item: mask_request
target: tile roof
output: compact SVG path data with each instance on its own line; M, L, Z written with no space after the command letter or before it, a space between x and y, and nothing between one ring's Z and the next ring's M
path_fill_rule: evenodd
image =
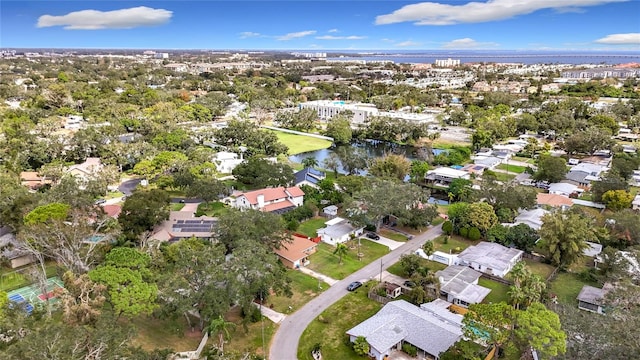
M293 203L287 200L278 202L268 204L261 208L260 210L266 212L280 212L286 209L293 208L297 207Z
M104 205L103 208L104 212L109 216L114 218L118 217L122 210L122 209L121 205L115 204L111 204L109 205Z
M283 243L280 248L275 250L275 253L279 256L290 261L294 262L299 260L309 255L309 251L317 246L317 244L307 238L303 237L296 236L292 236L292 241L287 243Z
M573 201L569 198L565 196L557 194L536 193L538 194L536 196L538 205L548 205L554 207L569 206L569 207L573 205Z
M280 199L286 198L290 195L294 197L304 196L304 193L299 187L295 186L286 188L284 187L268 188L256 190L248 192L240 193L238 197L242 196L246 197L250 204L254 205L258 203L257 198L258 195L264 195L264 202L269 202Z

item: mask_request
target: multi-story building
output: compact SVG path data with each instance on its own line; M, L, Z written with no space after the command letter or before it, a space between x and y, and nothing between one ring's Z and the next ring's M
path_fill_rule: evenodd
M450 67L459 66L460 64L460 59L453 59L449 58L445 60L443 59L436 59L435 61L435 65L439 67Z
M316 111L319 118L323 120L327 120L345 111L349 111L353 114L351 120L353 124L362 124L370 121L371 117L387 117L397 119L402 119L417 122L436 122L436 114L431 112L421 113L395 112L379 111L374 104L358 103L349 103L344 101L322 100L304 102L299 105L300 109L310 108Z

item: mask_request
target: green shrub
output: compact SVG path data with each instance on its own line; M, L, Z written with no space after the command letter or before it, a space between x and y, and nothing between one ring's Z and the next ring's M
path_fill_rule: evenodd
M468 234L468 238L473 241L476 241L480 239L481 238L481 234L479 229L475 227L473 227L469 229Z
M460 229L459 234L461 236L468 239L469 229L468 227L464 227Z
M451 221L445 221L442 225L442 230L445 234L449 235L452 233L453 229L453 225Z
M414 346L408 343L404 343L402 346L402 350L410 356L413 357L417 356L417 348Z
M290 219L286 224L286 226L287 230L294 231L295 231L299 228L300 224L299 221L298 221L294 219Z

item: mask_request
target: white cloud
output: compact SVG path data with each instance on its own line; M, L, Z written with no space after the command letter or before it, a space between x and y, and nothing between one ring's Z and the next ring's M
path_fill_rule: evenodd
M248 32L243 32L239 33L241 39L257 37L261 37L264 35L260 34L261 33L246 31Z
M433 2L425 2L403 6L391 13L377 16L375 21L377 25L407 22L413 22L417 25L449 25L463 23L477 23L508 19L520 15L529 14L544 9L552 9L565 12L569 9L576 11L581 8L615 2L623 2L629 0L564 0L560 1L542 0L489 0L485 2L471 2L461 5L452 5Z
M385 42L389 42L391 43L395 42L395 40L387 38L382 38L381 41Z
M395 46L400 47L413 47L421 45L422 44L417 42L411 41L410 40L408 41L400 42L395 44Z
M330 33L335 33L339 32L339 30L334 28L335 29L331 29L326 32Z
M304 31L289 33L281 36L277 36L276 39L278 40L285 41L304 37L315 34L317 32L314 30L307 30L309 31Z
M354 35L348 36L340 36L324 35L322 36L317 36L316 39L323 40L359 40L366 39L366 36L358 36Z
M499 44L491 42L478 42L470 38L463 38L461 39L457 39L449 42L442 45L442 48L451 49L467 49L488 48L494 48L499 46Z
M600 39L594 41L597 43L603 44L624 45L635 45L640 44L640 33L623 33L621 34L614 34L608 35Z
M38 18L37 27L41 28L43 27L62 26L67 30L88 30L111 29L127 29L145 26L154 26L163 24L169 21L172 16L173 12L165 9L156 9L142 6L132 8L109 11L88 10L76 11L61 16L47 15L43 15Z

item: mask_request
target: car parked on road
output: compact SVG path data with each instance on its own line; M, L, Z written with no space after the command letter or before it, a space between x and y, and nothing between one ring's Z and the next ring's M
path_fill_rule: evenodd
M366 237L374 240L379 240L380 238L380 236L375 233L371 232L367 232L369 233L366 233Z
M357 289L362 286L362 283L359 281L354 281L347 286L347 290L349 291L353 291Z

